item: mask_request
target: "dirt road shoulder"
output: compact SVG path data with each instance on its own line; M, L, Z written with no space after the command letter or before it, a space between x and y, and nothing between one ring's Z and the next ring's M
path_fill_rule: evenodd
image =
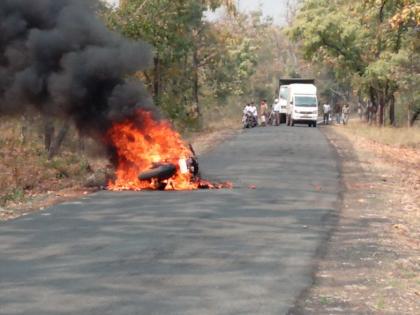
M339 127L324 127L323 131L330 142L336 149L341 161L344 190L341 214L338 224L327 245L325 256L320 259L313 286L293 310L291 314L420 314L420 224L420 171L419 156L417 150L397 149L353 136L350 130Z

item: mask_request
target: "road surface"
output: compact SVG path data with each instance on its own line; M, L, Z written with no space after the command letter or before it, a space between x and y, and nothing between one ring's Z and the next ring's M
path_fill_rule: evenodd
M233 181L236 188L229 190L177 192L125 192L121 193L101 192L77 201L67 203L0 225L0 314L61 315L73 314L82 315L174 314L185 315L228 314L286 314L304 289L311 285L315 257L322 246L335 220L339 198L339 174L334 153L318 129L305 127L289 127L281 126L246 130L201 158L201 167L210 179Z

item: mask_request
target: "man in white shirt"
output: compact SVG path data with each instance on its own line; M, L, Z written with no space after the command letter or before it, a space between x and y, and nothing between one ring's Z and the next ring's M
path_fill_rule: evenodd
M254 102L252 102L250 106L250 110L254 118L255 124L257 127L258 123L258 113L257 108Z
M258 113L257 108L254 102L252 102L251 106L253 115L255 116L253 117L258 117Z
M251 111L250 106L249 104L246 104L243 110L243 114L246 115L248 111Z
M323 107L323 119L324 125L330 124L329 123L329 117L331 109L330 105L328 104L324 104Z

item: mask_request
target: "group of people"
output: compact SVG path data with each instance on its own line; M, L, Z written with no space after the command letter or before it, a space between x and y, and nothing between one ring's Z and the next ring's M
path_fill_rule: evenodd
M275 100L270 110L266 99L260 101L259 110L258 109L254 102L247 103L243 110L243 116L242 120L244 127L249 128L255 127L259 125L261 126L265 126L268 124L279 126L280 124L280 103L278 99ZM330 104L324 104L322 110L323 108L323 121L325 125L329 124L332 114L335 116L336 121L337 125L342 123L346 125L349 119L350 112L350 108L349 104L344 104L342 107L340 103L336 103L333 109Z
M342 107L340 104L336 104L334 108L334 112L336 120L336 123L339 124L342 122L344 125L347 124L348 120L349 120L350 108L349 104L344 104ZM323 121L325 125L328 125L330 120L331 110L332 112L331 106L328 104L324 104L323 107Z
M259 112L255 103L256 102L247 103L243 110L243 116L242 121L245 128L254 127L259 125L261 126L265 126L268 124L274 124L279 125L280 121L280 106L278 100L276 99L273 105L271 111L266 99L260 100Z

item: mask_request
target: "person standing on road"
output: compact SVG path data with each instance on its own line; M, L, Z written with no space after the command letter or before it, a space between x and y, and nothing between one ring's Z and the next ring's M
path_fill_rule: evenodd
M275 120L275 125L278 126L280 125L280 110L281 106L279 101L280 100L276 99L273 105L273 108Z
M268 111L268 105L265 99L260 102L260 108L261 122L261 126L266 126L267 117Z
M254 102L251 103L251 109L252 115L253 115L255 120L255 124L258 125L258 111L256 106Z
M334 109L336 121L337 124L340 124L341 122L341 110L342 112L341 105L338 103L336 103Z
M330 112L331 109L329 104L324 104L323 107L323 119L324 125L328 125L329 124Z
M348 104L345 104L343 107L342 112L342 117L344 126L345 125L348 123L350 111L350 108Z
M363 107L361 102L358 102L358 108L357 112L358 110L358 115L361 122L363 119Z

